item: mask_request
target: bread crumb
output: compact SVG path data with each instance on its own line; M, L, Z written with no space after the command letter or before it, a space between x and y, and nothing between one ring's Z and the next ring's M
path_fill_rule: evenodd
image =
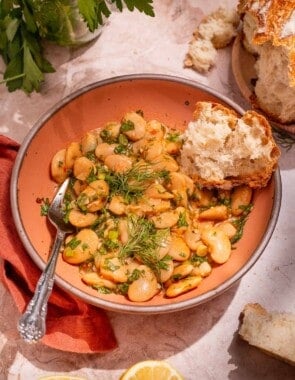
M198 27L193 34L193 38L190 42L188 52L183 63L185 67L190 67L202 73L207 73L214 64L217 54L217 50L227 46L237 34L237 27L239 23L239 18L237 12L234 10L229 10L221 7L202 20Z

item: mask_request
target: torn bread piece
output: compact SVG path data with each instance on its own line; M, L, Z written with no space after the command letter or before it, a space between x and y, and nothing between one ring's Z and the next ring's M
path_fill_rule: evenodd
M227 10L221 7L214 12L203 19L193 34L193 38L190 42L188 51L184 63L185 67L190 67L202 73L208 72L210 68L214 65L217 54L217 50L226 47L237 33L237 26L239 23L239 18L237 12L234 10Z
M257 75L257 80L254 87L254 95L252 99L253 106L262 110L270 118L274 121L287 125L295 122L295 0L240 0L238 4L238 12L242 22L243 38L243 45L249 52L257 57L255 67Z
M246 184L252 188L261 188L266 186L276 168L280 152L273 138L270 125L264 117L254 111L247 111L243 116L239 117L236 112L220 104L212 102L197 102L193 117L193 121L189 122L188 126L184 133L184 143L181 151L180 160L185 172L205 187L217 187L225 189L230 189L235 186Z
M251 345L256 347L270 355L286 362L294 366L295 364L295 315L291 314L274 312L269 312L256 302L252 304L247 304L244 308L241 315L241 324L238 332L240 337Z

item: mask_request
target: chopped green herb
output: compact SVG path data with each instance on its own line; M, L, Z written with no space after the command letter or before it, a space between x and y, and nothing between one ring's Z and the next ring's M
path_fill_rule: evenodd
M86 182L89 183L96 181L98 179L96 173L95 175L95 170L96 169L92 168L89 174L86 179Z
M190 259L191 263L198 266L199 265L204 262L208 261L206 256L198 256L197 254L193 254Z
M172 133L167 133L166 137L166 141L167 140L171 142L181 142L181 134L178 132L170 132Z
M172 280L175 281L177 281L181 279L182 277L182 275L180 274L176 274L172 276Z
M77 237L73 237L66 245L66 247L70 247L73 251L81 242L81 240L77 239Z
M86 212L87 210L87 206L89 203L89 197L84 193L80 193L76 201L77 206L79 207L81 211Z
M186 213L184 212L182 212L179 214L179 218L177 224L178 227L187 227L188 225L188 223L186 219Z
M97 158L96 159L95 151L88 151L90 152L86 152L85 156L91 161L96 162Z
M40 210L41 216L47 216L48 214L48 210L50 206L49 198L42 198L41 211Z
M121 283L117 284L117 290L119 294L126 295L128 292L129 287L129 283L125 282L126 283Z
M110 131L106 129L104 129L100 132L100 136L103 141L110 144L115 142L116 141Z
M125 121L122 121L120 129L121 132L125 132L130 131L135 129L134 123L132 121L128 120L123 120Z
M111 294L112 292L112 290L104 286L99 286L93 285L92 287L98 291L99 293L104 294Z
M231 244L234 244L240 240L243 234L245 224L251 211L253 208L253 204L250 204L245 206L241 206L239 207L243 209L243 211L242 215L238 218L232 221L233 225L235 226L237 230L235 235L231 238Z
M139 279L143 274L143 271L142 271L138 269L134 269L131 274L131 275L128 276L128 282L130 283L134 281Z
M89 245L87 243L83 243L82 246L82 250L84 251L89 248Z
M108 270L112 272L116 271L116 270L120 269L120 266L114 264L111 260L112 259L106 259L104 263L104 269Z

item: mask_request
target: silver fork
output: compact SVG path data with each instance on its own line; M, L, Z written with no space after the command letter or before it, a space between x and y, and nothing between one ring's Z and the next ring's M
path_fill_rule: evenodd
M34 343L41 339L46 334L46 327L47 305L54 283L54 276L58 255L66 234L73 231L73 227L64 221L64 212L62 208L62 204L69 182L69 177L61 185L49 207L48 212L48 220L56 227L57 231L51 254L44 270L36 286L35 292L24 313L20 319L18 325L18 330L22 338L29 343Z

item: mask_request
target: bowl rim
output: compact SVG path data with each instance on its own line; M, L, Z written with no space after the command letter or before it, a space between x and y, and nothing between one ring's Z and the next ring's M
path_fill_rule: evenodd
M40 270L44 270L46 264L43 261L36 250L32 246L23 226L19 211L18 198L18 178L24 158L32 140L37 133L43 126L45 122L63 107L74 99L91 90L107 85L122 82L140 80L151 80L175 82L184 85L199 89L216 97L227 104L240 114L244 114L245 110L231 99L214 89L195 81L173 75L157 74L146 74L132 74L113 77L92 83L72 92L50 108L36 121L21 145L16 158L12 171L10 183L10 200L13 219L20 239L27 253ZM55 275L55 283L61 288L87 303L108 310L125 313L150 314L161 314L188 309L209 301L227 290L243 277L252 267L261 255L266 247L274 231L279 215L281 205L282 191L282 186L279 166L276 170L273 174L274 184L274 193L273 204L268 225L267 225L265 233L259 244L248 261L237 273L215 288L205 293L187 300L175 302L163 305L127 305L107 300L87 294L73 286L59 276Z

